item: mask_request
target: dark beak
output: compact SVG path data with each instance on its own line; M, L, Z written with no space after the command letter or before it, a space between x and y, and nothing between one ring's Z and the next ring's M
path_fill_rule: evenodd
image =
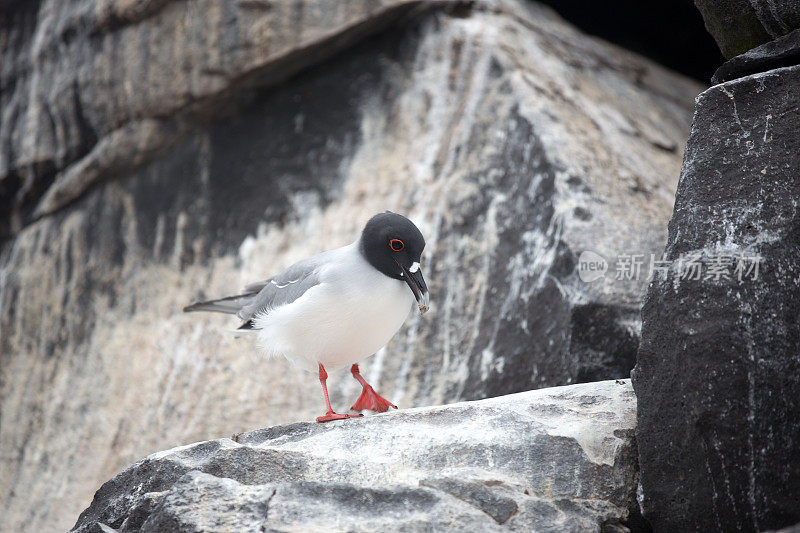
M398 262L398 265L401 267L404 279L413 293L418 305L418 307L421 315L429 310L429 299L427 286L424 279L418 263L414 263L410 268L406 268Z

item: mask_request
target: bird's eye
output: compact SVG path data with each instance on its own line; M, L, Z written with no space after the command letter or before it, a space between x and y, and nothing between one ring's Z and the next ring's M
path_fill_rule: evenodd
M396 252L402 251L404 248L404 242L398 239L392 239L389 241L389 245L392 250Z

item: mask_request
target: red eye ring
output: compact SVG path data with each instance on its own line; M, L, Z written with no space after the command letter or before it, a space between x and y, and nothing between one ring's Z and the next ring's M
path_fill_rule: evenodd
M402 251L404 248L404 242L398 239L392 239L389 241L389 245L392 250L396 252Z

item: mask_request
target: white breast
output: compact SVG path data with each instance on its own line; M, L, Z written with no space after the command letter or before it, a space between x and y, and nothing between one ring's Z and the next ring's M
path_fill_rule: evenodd
M333 262L320 273L321 283L310 289L296 301L255 317L254 324L258 332L258 341L261 348L272 354L281 354L297 366L315 372L318 362L331 369L355 363L373 354L386 344L399 329L407 317L414 302L413 294L404 282L390 278L370 266L353 245L343 248L341 260Z

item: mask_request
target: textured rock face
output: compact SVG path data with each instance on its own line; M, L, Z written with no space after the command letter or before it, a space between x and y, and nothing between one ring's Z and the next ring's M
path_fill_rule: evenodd
M729 59L753 48L800 28L800 1L796 0L695 0L696 5L702 14L707 28L715 39L723 54Z
M3 138L5 203L14 214L0 256L0 465L2 513L0 529L65 529L101 481L142 455L181 443L320 415L321 398L316 378L290 370L284 360L259 360L250 341L224 333L236 323L217 315L180 315L180 307L197 298L223 296L311 254L352 241L370 215L389 208L416 220L429 242L423 266L435 307L422 320L414 317L389 346L362 366L366 378L400 407L448 403L573 382L627 376L638 346L639 306L645 280L615 281L612 273L588 285L575 274L578 254L588 248L612 260L619 253L659 253L663 243L696 85L626 52L583 36L535 4L476 3L472 9L438 4L423 12L397 4L304 2L294 11L273 2L214 2L201 9L196 2L125 3L147 11L108 11L105 2L19 3L25 24L11 24L2 75L34 90L2 90L4 114L3 125L16 124ZM357 396L359 386L346 375L331 374L332 401L341 409ZM54 31L52 24L80 16L107 22L74 24L75 31ZM379 27L385 30L331 58L330 52ZM46 109L63 137L50 135ZM301 39L277 37L285 26ZM82 123L92 136L74 137ZM316 64L286 82L286 74ZM62 85L78 96L61 99ZM71 59L77 46L87 63ZM245 54L239 61L218 54ZM331 12L335 25L317 12Z
M800 64L800 28L790 33L753 49L726 62L716 70L711 80L712 84L716 84L753 74L784 67Z
M92 183L129 170L173 145L187 129L198 113L207 114L231 91L273 83L329 55L402 15L419 2L394 0L343 3L332 0L304 2L154 0L125 2L66 0L21 1L3 19L3 63L0 69L0 110L0 181L3 191L0 239L16 232L33 219L53 212L77 197Z
M788 526L800 520L800 463L797 459L797 444L800 440L800 321L800 270L797 259L800 249L800 142L797 135L797 110L800 105L800 66L771 70L715 86L698 96L693 127L688 143L665 255L673 266L666 277L652 282L644 304L642 338L634 380L639 406L637 434L642 472L643 512L658 531L714 530L758 531ZM687 266L692 263L701 264L700 280ZM753 267L760 256L757 276Z
M630 506L636 508L635 493L636 480L634 430L636 401L628 380L558 387L442 407L415 409L324 425L302 423L275 427L218 440L202 442L157 453L128 467L101 487L72 530L79 532L99 531L101 524L123 531L304 531L322 529L338 531L419 531L442 530L499 531L577 531L624 530Z

